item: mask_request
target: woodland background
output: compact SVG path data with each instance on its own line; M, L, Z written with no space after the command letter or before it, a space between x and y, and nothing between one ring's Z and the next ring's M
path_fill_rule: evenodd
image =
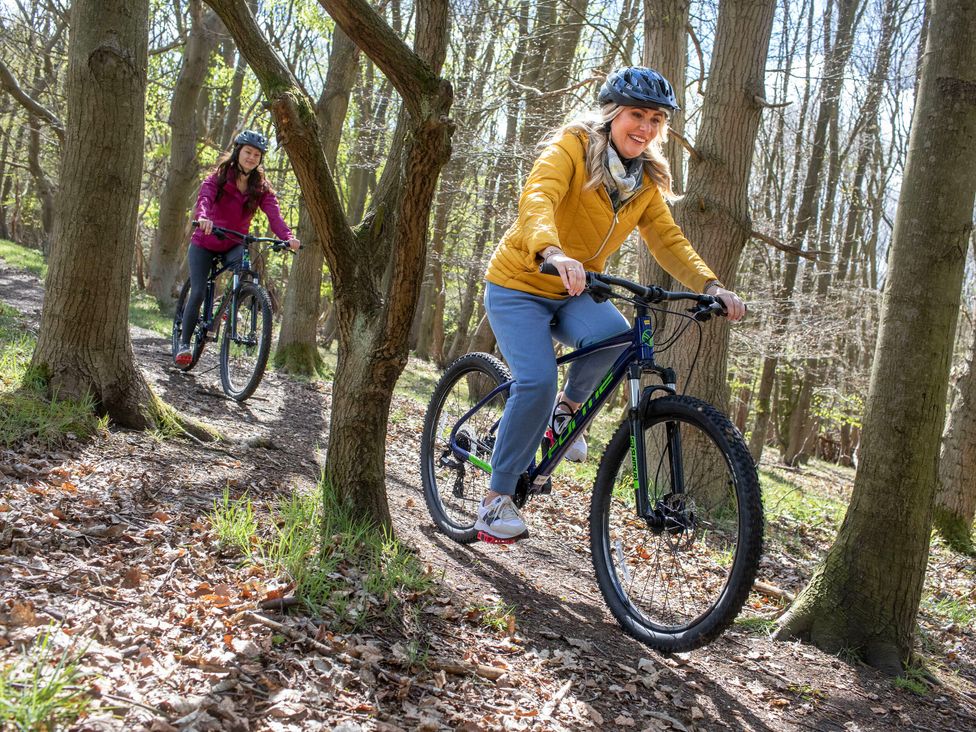
M976 374L972 367L976 295L971 196L976 167L954 172L950 165L973 159L971 101L957 116L941 115L963 138L906 179L914 118L933 125L929 107L917 114L927 40L955 49L947 28L973 22L967 3L878 0L793 1L469 0L424 4L389 0L370 7L357 1L149 2L142 149L90 136L83 149L70 148L69 3L4 1L0 9L0 237L37 250L48 260L58 245L59 204L108 158L142 159L133 247L123 249L126 286L166 317L184 276L190 210L200 182L242 128L260 129L275 140L264 163L285 215L307 247L296 260L261 263L280 319L275 362L281 373L334 380L327 474L356 512L389 525L382 460L391 394L407 355L442 368L463 352L494 348L481 303L482 275L493 247L515 216L519 191L544 133L592 104L603 77L618 65L645 62L673 80L682 105L667 149L679 194L674 215L704 257L747 302L751 315L734 328L718 324L688 389L728 409L756 459L801 471L811 460L853 467L874 492L853 506L834 549L858 540L857 517L896 538L905 514L919 517L903 552L886 557L879 537L862 543L874 580L859 592L879 598L906 586L907 610L864 609L843 636L871 664L890 670L908 662L932 521L952 548L971 553L976 492ZM886 483L864 471L862 445L869 397L882 409L918 391L917 432L935 429L944 437L916 450L907 440L913 421L891 422L889 444L872 449L871 465L896 464L904 452L931 473ZM910 200L923 211L941 212L947 190L963 191L962 233L933 224L902 237L901 248L922 273L953 265L941 280L890 284L899 206ZM615 274L671 285L636 237L609 264ZM781 634L812 635L799 620L831 593L820 576L781 624ZM883 349L884 296L920 317ZM66 228L73 258L92 270L108 265L112 256ZM95 407L121 425L159 424L159 416L133 419L131 404L115 408L95 383ZM861 580L829 563L827 577L841 596ZM59 346L42 324L39 351L50 363ZM345 448L361 440L374 446L374 459L351 456ZM353 316L376 311L378 301L390 307L365 326ZM837 651L835 634L813 632L813 641ZM902 382L875 375L881 362L902 373ZM870 653L877 636L898 650ZM677 362L688 364L692 351L675 348ZM340 353L335 368L322 355L330 348Z

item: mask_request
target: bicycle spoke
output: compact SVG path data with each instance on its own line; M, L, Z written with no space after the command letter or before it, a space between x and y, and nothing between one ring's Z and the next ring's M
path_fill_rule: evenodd
M592 548L597 575L608 604L629 631L654 646L669 650L695 647L719 632L731 621L745 597L758 556L761 524L751 523L752 533L743 533L753 520L762 520L758 510L758 488L745 446L737 443L735 460L744 462L738 473L722 439L723 425L714 426L698 412L697 399L673 398L684 410L675 409L679 416L645 420L643 438L650 513L647 518L637 515L632 486L634 470L628 447L629 433L625 428L615 436L598 478L591 515ZM748 519L742 521L742 496L753 498Z
M492 357L482 354L470 354L456 361L447 371L436 388L426 415L421 457L421 467L427 505L439 528L459 541L472 541L475 535L473 529L480 502L489 489L490 474L476 465L457 456L450 447L450 437L458 422L497 386L509 378L504 366ZM456 444L483 464L490 464L497 426L507 397L503 394L496 394L457 428Z

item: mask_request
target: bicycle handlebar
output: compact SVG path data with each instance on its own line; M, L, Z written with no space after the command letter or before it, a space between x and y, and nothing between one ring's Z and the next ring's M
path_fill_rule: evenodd
M711 295L680 291L669 291L654 285L646 286L626 279L603 273L586 271L586 285L584 291L596 299L606 299L612 297L622 297L613 291L611 287L619 287L632 293L639 300L649 304L655 304L668 301L678 301L685 300L695 302L698 306L689 310L696 320L706 320L713 315L726 316L727 312L721 301ZM558 269L545 261L539 268L540 273L558 276Z
M238 236L244 244L255 243L270 243L273 251L292 251L287 241L271 237L258 237L233 230L227 228L214 225L211 231L218 239L223 239L230 235ZM199 223L196 219L191 222L194 228L199 227ZM299 249L304 247L300 244Z

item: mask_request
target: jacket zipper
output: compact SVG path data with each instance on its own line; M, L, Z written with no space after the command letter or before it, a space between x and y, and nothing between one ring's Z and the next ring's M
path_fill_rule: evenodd
M613 212L613 220L609 229L602 243L596 253L590 257L582 261L581 264L589 262L596 258L601 254L614 230L615 227L619 221L618 216L619 212L635 201L639 195L643 193L648 188L642 187L636 191L631 198L627 201L617 210ZM613 204L605 188L602 189L613 210Z

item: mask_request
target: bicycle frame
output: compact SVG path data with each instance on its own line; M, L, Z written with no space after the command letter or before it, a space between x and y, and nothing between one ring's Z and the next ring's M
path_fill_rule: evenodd
M557 365L563 365L600 350L627 345L605 376L563 429L556 442L543 456L538 465L533 463L527 471L529 494L541 493L554 470L574 441L574 435L585 429L595 417L619 384L626 378L629 384L628 403L628 418L631 436L630 446L635 473L634 485L636 492L638 514L648 520L655 515L648 498L644 440L636 439L640 432L641 375L649 372L656 373L661 379L662 385L647 387L651 391L659 389L671 394L675 393L675 376L672 368L659 366L654 360L654 332L648 306L638 305L631 330L576 350L557 359ZM457 457L489 473L491 466L457 444L457 436L460 428L468 419L498 394L507 392L515 382L511 380L494 389L458 420L450 434L450 448ZM680 437L674 425L667 426L669 442L677 448ZM680 465L672 465L676 485L681 486ZM489 432L494 433L498 427L497 421Z
M240 265L233 272L232 282L222 295L216 313L213 308L216 297L216 280L224 272L231 269L228 265L219 266L215 263L211 269L204 299L204 313L209 316L205 321L202 317L199 325L207 334L216 339L219 332L221 317L229 305L233 304L241 283L246 280L260 285L260 276L250 268L250 261L249 242L244 241L245 246ZM230 323L231 333L236 332L236 323ZM236 313L232 307L231 312Z

